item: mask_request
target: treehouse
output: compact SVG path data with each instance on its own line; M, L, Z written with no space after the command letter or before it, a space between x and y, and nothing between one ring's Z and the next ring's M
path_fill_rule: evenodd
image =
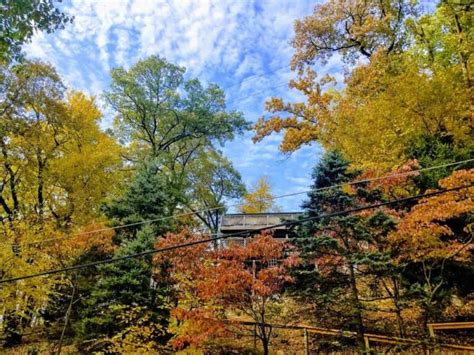
M285 222L297 220L302 214L301 212L279 212L277 213L257 213L247 214L243 213L233 214L226 214L222 217L219 232L222 236L228 236L228 241L245 244L245 239L261 232L262 227L263 228L281 224ZM268 231L273 235L274 238L281 239L293 237L289 226L278 226ZM248 234L243 232L249 232Z

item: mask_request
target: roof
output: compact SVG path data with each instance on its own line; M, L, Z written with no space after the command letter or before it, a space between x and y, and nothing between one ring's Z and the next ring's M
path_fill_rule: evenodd
M247 214L243 213L233 214L225 214L222 218L220 229L221 232L226 232L257 229L273 225L282 223L289 220L295 220L304 213L300 212L272 212L270 213L257 213ZM281 226L274 229L286 229L286 226Z

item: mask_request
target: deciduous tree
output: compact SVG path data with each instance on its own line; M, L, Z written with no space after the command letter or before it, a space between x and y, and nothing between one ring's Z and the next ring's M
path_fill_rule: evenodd
M262 176L257 182L253 188L252 191L248 192L243 195L243 201L239 207L240 211L243 213L257 213L272 212L278 210L278 208L273 198L274 197L271 191L270 185L266 176Z
M172 276L178 283L181 296L177 308L172 311L183 328L174 340L175 346L181 347L191 344L200 344L210 339L231 334L233 330L245 331L232 320L231 314L241 314L244 319L255 322L257 329L256 335L261 341L264 353L268 355L272 329L270 325L269 308L273 302L278 302L280 293L286 284L293 281L288 272L288 267L293 266L298 262L296 254L288 254L284 243L275 240L268 235L251 239L245 247L236 246L212 251L205 244L191 247L192 251L178 250L157 256L156 261L161 263L165 261L170 263ZM201 239L185 233L178 237L171 236L159 243L159 247L175 245L177 240L195 241Z
M114 69L111 74L112 78L111 88L104 96L117 113L115 124L117 135L126 142L130 142L138 149L149 153L153 156L168 153L172 155L172 159L184 158L184 165L188 161L198 147L209 145L213 140L222 142L233 138L235 133L239 133L246 128L246 123L240 112L226 110L224 92L216 85L212 84L205 89L197 79L184 80L185 69L171 63L157 56L152 56L138 62L128 70L121 68Z
M186 203L187 207L196 212L197 216L212 233L217 233L221 220L221 216L226 212L225 203L242 197L245 191L245 187L242 182L240 174L234 168L231 162L218 151L211 149L206 149L200 154L196 160L192 162L189 169L187 194Z
M410 210L400 221L396 230L389 237L395 259L398 264L406 264L407 276L411 281L411 292L417 296L417 302L423 310L423 318L424 324L430 320L439 320L442 312L451 295L470 293L472 290L461 283L457 283L456 277L451 273L456 272L467 275L472 275L472 254L473 216L474 206L472 200L474 190L472 186L474 169L454 171L452 175L439 181L440 187L445 189L463 186L471 186L463 189L423 199Z
M407 41L407 33L404 23L407 18L416 16L417 12L415 2L394 0L381 1L339 0L330 0L323 4L316 5L313 14L295 22L295 36L292 43L296 50L292 60L293 67L302 67L309 64L313 64L317 60L325 61L337 53L341 54L346 61L355 62L358 57L363 56L369 58L378 51L382 51L386 53L398 52L403 49Z
M21 52L21 46L25 43L29 42L36 31L45 31L49 33L57 29L61 29L74 18L68 16L55 6L54 0L4 0L0 6L0 17L3 19L0 22L0 62L8 62L14 59L20 59L22 55Z
M409 158L406 148L422 136L439 137L452 142L453 149L472 149L472 85L466 63L471 60L472 37L466 36L466 30L469 26L469 6L456 6L450 2L442 2L437 12L418 19L410 3L403 1L365 2L352 1L347 2L332 1L317 7L315 14L297 23L294 44L296 50L292 64L298 68L298 79L290 81L289 86L301 92L306 97L303 102L288 103L279 98L273 98L267 102L266 109L270 114L259 119L255 126L255 143L272 133L285 132L280 149L285 152L293 152L303 145L318 141L329 149L338 149L355 165L365 168L387 170L402 164ZM334 78L327 76L319 78L312 67L316 60L326 60L337 53L350 62L362 53L371 60L358 63L345 73L345 85L342 89L334 85ZM428 59L430 52L435 53Z

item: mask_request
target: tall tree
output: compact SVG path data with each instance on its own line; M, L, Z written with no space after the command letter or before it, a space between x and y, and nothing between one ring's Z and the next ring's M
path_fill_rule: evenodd
M226 110L224 93L218 86L211 84L205 89L197 79L184 80L185 69L175 65L157 56L152 56L138 62L128 70L121 68L114 69L111 74L112 78L111 88L105 96L110 105L116 110L117 116L115 122L116 132L124 141L133 143L135 148L143 150L153 156L166 153L170 153L173 161L182 158L181 163L185 165L198 147L208 145L215 141L221 142L233 138L235 133L240 133L247 125L240 112Z
M262 176L257 182L253 188L252 191L248 192L243 195L243 201L239 207L240 211L243 213L260 213L277 211L279 209L274 200L271 191L270 185L266 176Z
M2 92L0 119L0 146L2 153L1 168L2 183L0 189L0 201L3 217L11 220L20 216L36 216L39 221L51 218L57 222L58 226L67 228L85 222L99 213L97 207L110 189L114 173L120 165L119 148L111 138L99 129L101 114L93 100L78 92L72 92L65 97L65 88L55 70L49 65L38 62L27 62L13 67L2 67L6 79Z
M292 43L296 50L292 60L293 67L302 67L309 64L313 64L317 60L326 60L336 53L340 53L346 61L355 62L358 57L363 56L369 58L378 51L387 53L397 52L403 49L407 41L406 27L403 25L407 18L416 16L416 2L400 0L374 1L365 1L353 0L349 1L337 0L330 0L323 4L316 5L313 14L295 22L295 37Z
M156 283L152 278L151 256L138 259L126 259L118 263L103 266L99 268L95 283L90 292L90 296L80 312L81 320L75 324L81 339L89 339L93 337L114 337L116 347L120 343L117 337L121 334L124 336L138 324L131 324L124 318L128 313L137 315L136 312L157 326L156 330L163 329L168 314L167 293L171 286L165 281ZM156 239L174 227L175 221L168 218L171 213L171 207L174 203L172 193L168 188L165 177L159 172L159 161L150 158L139 166L137 171L123 191L102 206L105 215L109 217L113 224L126 227L118 230L114 240L120 247L112 256L118 258L128 255L153 249ZM98 346L102 348L111 345L107 342Z
M233 168L232 163L219 152L212 149L205 149L196 160L192 162L189 170L188 181L188 195L186 205L193 211L195 211L197 216L212 233L217 233L220 224L221 216L226 212L225 203L231 200L241 198L245 191L245 187L242 182L240 174Z
M65 14L56 7L53 0L4 0L0 6L0 16L2 19L0 22L0 62L8 62L15 59L20 59L22 55L21 50L21 46L25 43L29 42L36 31L45 31L49 33L62 28L74 19ZM55 2L62 2L60 0Z
M329 149L338 149L358 167L385 170L402 165L409 157L405 149L422 136L435 136L450 140L454 148L467 148L472 150L472 92L466 62L471 60L472 37L466 35L466 30L469 26L469 6L456 6L450 2L441 2L437 12L420 18L412 8L412 3L407 1L356 2L330 1L317 7L314 15L297 22L294 44L296 51L292 62L297 71L298 79L290 81L289 86L301 92L307 99L303 102L288 103L279 98L273 98L267 102L266 108L270 115L260 118L255 126L255 142L275 132L285 132L280 149L285 152L295 151L303 145L318 141ZM345 85L342 89L335 85L335 78L328 76L320 78L311 66L319 60L326 60L337 53L345 60L352 61L362 55L369 57L369 61L361 61L345 73Z
M56 72L51 66L38 62L25 62L12 67L1 67L1 75L5 79L0 86L0 213L2 241L0 254L1 263L0 274L3 279L25 273L65 266L71 259L64 260L55 243L35 244L31 243L62 236L63 232L74 232L94 218L100 218L99 204L111 190L112 182L120 162L118 145L107 135L100 131L98 125L101 115L93 100L80 93L65 94L65 88ZM5 303L1 306L10 322L9 329L18 335L15 341L19 341L29 318L37 315L61 282L60 278L52 277L35 285L36 279L19 294L17 283L2 287ZM77 245L75 250L83 250ZM65 242L62 248L67 249Z
M184 80L185 69L155 55L138 62L129 69L119 68L113 70L111 88L105 95L107 101L117 113L114 132L128 148L127 159L137 162L147 159L159 160L158 168L167 181L168 189L173 190L176 196L174 208L185 200L189 169L189 164L199 156L203 150L212 149L216 143L221 143L233 139L234 135L242 133L248 126L241 113L236 111L230 111L226 109L224 92L214 83L205 88L197 79Z
M140 306L144 312L156 322L166 322L168 315L164 297L167 291L159 287L152 279L152 255L141 258L126 259L116 263L100 266L98 272L100 276L92 289L90 297L86 302L86 308L82 311L80 320L76 326L81 338L88 339L106 336L111 337L123 330L120 320L121 312L120 306L127 307ZM146 225L137 234L136 239L126 242L117 251L114 256L121 257L153 249L156 237L153 229Z
M365 350L364 335L366 331L366 323L364 313L366 306L363 300L368 290L362 286L361 278L366 278L372 269L385 268L389 261L388 257L379 246L379 237L384 235L394 224L391 218L381 211L377 211L368 215L358 214L327 218L319 218L304 223L296 231L301 240L296 239L302 262L301 267L296 272L297 281L294 294L307 302L314 302L317 306L319 319L337 317L341 322L340 326L349 326L356 330L360 350ZM315 168L313 174L314 184L312 185L313 191L308 194L309 199L302 205L305 210L305 219L330 213L342 211L359 206L364 201L374 201L378 194L370 195L362 186L353 192L340 188L323 189L333 185L348 183L357 176L359 172L349 171L349 163L337 151L331 151L326 154Z

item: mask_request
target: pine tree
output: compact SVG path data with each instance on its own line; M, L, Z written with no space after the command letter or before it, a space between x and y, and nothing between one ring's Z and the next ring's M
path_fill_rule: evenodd
M105 336L112 336L122 331L120 319L122 310L137 306L153 320L159 323L167 322L168 316L167 298L170 288L165 277L157 283L152 277L152 256L126 259L118 262L98 266L96 282L92 287L89 298L80 313L80 320L76 326L79 336L83 339ZM164 218L170 215L170 202L172 198L168 192L163 175L159 173L157 162L149 161L140 167L131 183L121 197L114 200L104 206L104 212L116 225L137 224L120 230L116 241L120 246L112 257L117 258L153 249L156 241L159 236L172 229L172 221ZM151 221L145 224L137 223L143 221Z
M119 331L118 315L119 306L138 306L152 312L158 322L164 322L168 317L168 311L164 302L168 288L164 285L157 285L152 278L152 255L139 258L132 258L113 263L103 265L98 267L99 278L92 290L84 312L77 328L82 338L92 338L103 335L112 336ZM146 224L137 234L136 239L127 242L116 252L114 257L117 258L153 249L155 241L155 235L152 227Z
M357 330L359 348L364 349L365 323L363 317L364 305L361 301L361 289L358 282L362 274L381 272L387 268L388 257L378 250L380 240L393 226L391 219L380 211L375 211L368 217L357 214L328 218L322 218L303 223L296 231L298 236L303 238L297 241L303 265L296 271L297 286L294 293L298 297L315 304L320 311L319 318L323 320L329 316L334 327L334 319L340 320L340 326L344 328L349 327ZM363 187L352 189L341 187L320 190L329 186L346 184L358 175L358 171L351 171L347 160L337 151L330 151L324 156L319 164L314 168L313 175L314 182L308 200L303 203L305 214L302 218L314 217L358 207L362 201L372 203L381 197L377 191L370 192Z
M426 168L439 165L453 163L474 158L474 150L464 147L460 147L455 145L452 137L437 135L435 136L425 135L419 137L415 140L407 147L406 152L407 158L416 159L420 165L420 168ZM438 181L450 175L453 171L474 166L472 162L450 166L445 168L430 170L422 172L415 180L417 186L424 192L426 189L439 188Z
M144 221L153 221L149 223L155 234L158 235L163 233L170 229L170 223L174 222L163 218L172 214L174 197L170 194L169 189L164 176L159 171L159 163L153 160L144 163L138 170L134 178L122 196L110 202L103 207L104 213L117 225L125 225L137 223ZM128 228L119 230L121 234L127 237L133 236L140 228L139 224Z

